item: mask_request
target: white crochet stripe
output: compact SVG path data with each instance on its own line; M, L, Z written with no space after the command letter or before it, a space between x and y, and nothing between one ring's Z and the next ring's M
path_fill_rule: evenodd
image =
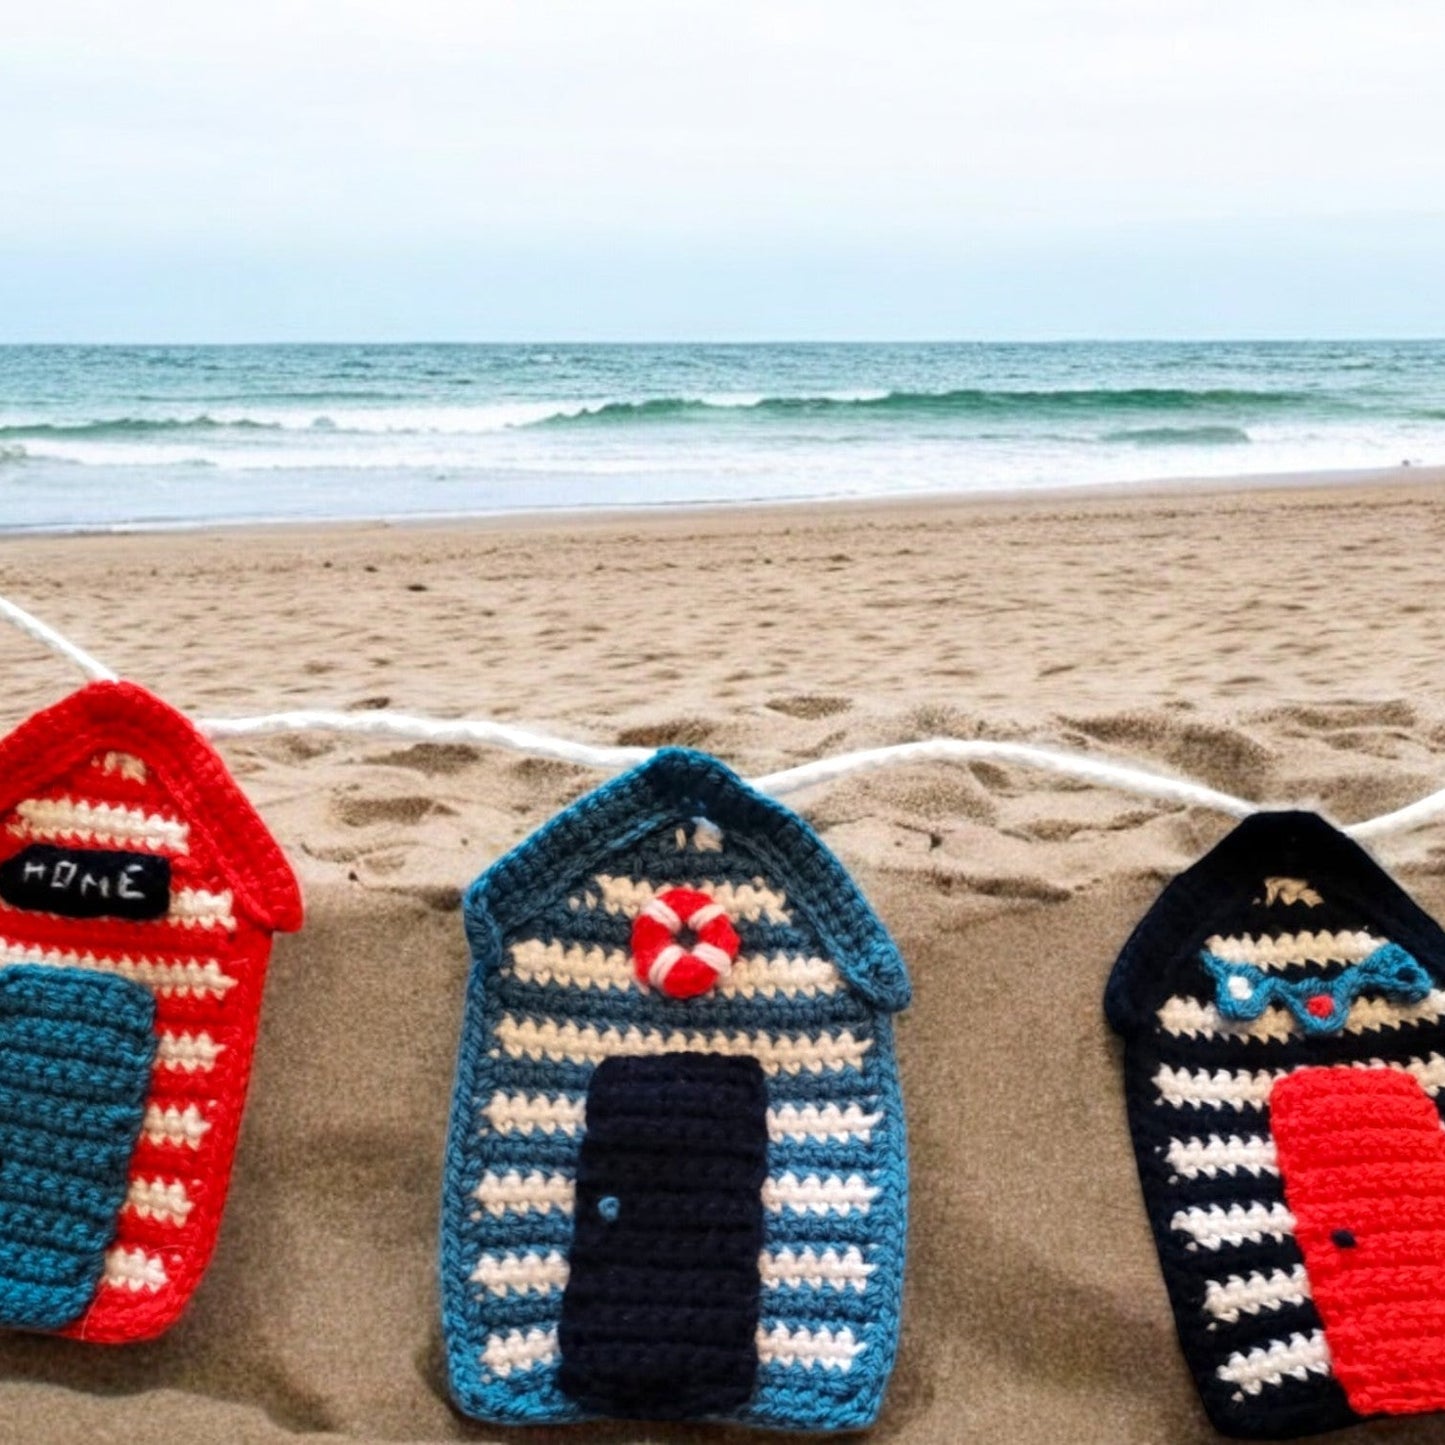
M236 930L233 896L230 890L215 892L199 889L180 889L173 894L167 920L186 928Z
M1310 1297L1310 1288L1307 1274L1302 1264L1289 1271L1274 1269L1267 1275L1255 1270L1246 1277L1232 1275L1223 1281L1206 1281L1205 1311L1224 1323L1238 1323L1242 1313L1257 1314L1265 1310L1277 1310L1287 1305L1301 1305Z
M865 1111L861 1105L829 1103L823 1106L786 1104L767 1110L771 1141L818 1142L870 1142L872 1130L882 1119L882 1111ZM499 1133L534 1133L574 1135L580 1130L585 1116L585 1100L564 1095L526 1094L495 1093L482 1112L493 1130Z
M1262 1174L1279 1175L1276 1151L1273 1139L1259 1135L1231 1135L1225 1138L1212 1134L1207 1138L1171 1139L1166 1152L1167 1161L1176 1172L1186 1178L1193 1179L1203 1176L1214 1179L1220 1172L1232 1175L1244 1171L1258 1177Z
M1247 1242L1258 1243L1267 1238L1281 1240L1294 1234L1295 1218L1284 1204L1253 1202L1247 1205L1232 1203L1227 1208L1219 1205L1197 1206L1177 1211L1170 1220L1171 1228L1187 1234L1200 1246L1215 1252L1225 1245L1237 1247Z
M519 980L540 985L574 986L583 989L627 991L639 987L630 955L622 950L608 950L599 946L567 945L554 941L529 940L512 945L510 971ZM763 997L832 994L843 988L842 978L833 962L819 957L777 955L740 955L714 989L717 996Z
M225 1047L216 1043L208 1033L175 1032L167 1030L161 1033L157 1044L156 1067L193 1073L200 1071L208 1072L214 1069L217 1059Z
M116 1247L108 1251L105 1257L103 1283L108 1286L125 1289L133 1293L153 1292L165 1286L168 1280L163 1261L139 1248Z
M524 1175L519 1171L511 1170L504 1173L489 1171L484 1175L475 1192L475 1197L489 1213L499 1217L507 1213L547 1213L554 1209L563 1214L573 1213L575 1187L572 1179L560 1173L547 1174L534 1170Z
M820 1252L810 1247L797 1250L786 1248L764 1253L760 1256L759 1269L763 1286L772 1290L804 1288L820 1289L828 1287L841 1291L851 1288L860 1294L866 1290L868 1279L877 1266L866 1262L858 1246L850 1246L840 1252L830 1247Z
M1250 936L1237 937L1211 936L1204 945L1207 951L1228 962L1250 964L1266 970L1302 967L1310 963L1358 963L1385 944L1387 940L1363 931L1303 931L1257 938Z
M1238 1112L1248 1108L1262 1108L1267 1102L1274 1083L1291 1070L1232 1071L1194 1071L1162 1065L1153 1080L1163 1101L1176 1107L1200 1106L1218 1109L1231 1108ZM1416 1078L1426 1092L1434 1096L1445 1084L1445 1057L1432 1052L1426 1060L1413 1057L1404 1062L1378 1059L1352 1061L1351 1066L1361 1068L1398 1068Z
M656 1055L681 1051L755 1057L766 1073L816 1074L848 1068L861 1069L863 1058L873 1041L856 1039L847 1029L836 1034L798 1035L755 1033L669 1033L633 1026L623 1030L549 1019L536 1021L504 1015L495 1028L495 1038L508 1056L592 1065L618 1055Z
M808 1369L818 1368L847 1372L866 1347L846 1326L835 1331L825 1327L813 1330L802 1327L792 1330L780 1323L768 1328L760 1325L755 1339L759 1363Z
M1308 1334L1295 1333L1285 1340L1254 1348L1245 1353L1235 1352L1216 1372L1219 1378L1238 1387L1241 1393L1238 1397L1259 1395L1266 1386L1278 1386L1287 1378L1305 1381L1310 1374L1329 1375L1331 1360L1323 1332L1316 1330Z
M607 912L635 918L660 893L674 887L684 887L708 895L724 908L730 918L751 922L762 920L776 924L789 924L791 917L785 894L768 887L760 878L748 883L700 881L657 884L647 880L637 880L602 874L596 876L591 887L569 901L569 907L576 911L601 907Z
M188 852L189 825L180 820L118 804L96 803L74 798L40 799L21 800L15 805L9 831L14 835L44 841L72 838L99 843L162 849L179 854Z
M562 1253L554 1249L543 1255L527 1253L483 1254L470 1278L473 1283L481 1284L491 1294L501 1296L509 1294L534 1292L543 1295L565 1287L569 1273L568 1261Z
M99 955L89 952L43 948L0 938L0 967L24 964L89 970L117 975L147 987L164 996L224 996L238 981L223 972L219 963L213 960L186 959L174 962L145 957Z
M774 1213L789 1211L797 1213L811 1213L821 1216L831 1213L845 1215L855 1211L866 1214L880 1191L879 1187L871 1185L861 1175L852 1174L845 1177L835 1174L823 1175L811 1174L801 1177L789 1171L778 1177L765 1180L762 1189L762 1202L767 1210Z
M194 1206L182 1182L158 1179L132 1178L127 1192L126 1208L140 1217L178 1225L183 1224Z
M210 1126L196 1105L188 1103L183 1110L171 1105L164 1108L156 1104L149 1104L146 1110L143 1131L150 1142L161 1145L198 1149Z
M514 1329L504 1334L489 1335L481 1356L483 1367L492 1374L504 1379L514 1372L552 1363L557 1355L557 1330L533 1327L524 1332Z
M856 1245L840 1252L830 1248L820 1253L810 1248L796 1251L785 1249L760 1254L758 1264L761 1282L770 1289L830 1287L840 1291L850 1288L862 1293L875 1266L866 1262ZM544 1295L564 1289L570 1274L566 1256L554 1249L544 1254L520 1252L483 1254L470 1278L498 1298L512 1293Z
M1270 1005L1256 1019L1235 1021L1222 1018L1215 1005L1194 998L1177 996L1169 998L1156 1014L1164 1031L1175 1036L1249 1039L1267 1042L1285 1042L1304 1035L1304 1028L1286 1008ZM1404 1004L1384 998L1357 998L1351 1005L1343 1030L1355 1034L1439 1021L1445 1014L1445 991L1436 989L1414 1004Z
M840 1106L834 1102L822 1106L810 1105L784 1104L768 1110L769 1134L773 1142L794 1141L870 1142L873 1128L883 1119L882 1111L867 1111L856 1103Z
M566 1096L532 1095L496 1092L482 1111L491 1127L496 1133L533 1133L574 1135L580 1130L585 1114L584 1099Z
M98 754L92 761L93 765L105 774L118 775L131 781L145 782L148 775L147 767L143 760L130 754L113 750Z

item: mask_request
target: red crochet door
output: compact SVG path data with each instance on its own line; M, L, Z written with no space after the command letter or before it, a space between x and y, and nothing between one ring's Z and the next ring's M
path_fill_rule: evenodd
M1445 1409L1445 1138L1437 1108L1415 1077L1396 1068L1305 1068L1277 1082L1270 1096L1270 1118L1287 1201L1335 1373L1353 1409L1361 1414L1401 1414Z

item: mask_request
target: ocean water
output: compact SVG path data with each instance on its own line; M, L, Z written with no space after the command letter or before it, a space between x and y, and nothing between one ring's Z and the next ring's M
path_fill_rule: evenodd
M242 520L447 515L514 510L992 491L1158 479L1445 462L1445 342L1291 343L238 346L234 347L0 347L0 529L179 525Z

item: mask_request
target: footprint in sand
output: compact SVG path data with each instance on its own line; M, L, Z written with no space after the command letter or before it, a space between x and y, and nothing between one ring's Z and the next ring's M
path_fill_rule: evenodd
M771 710L797 719L812 720L834 716L849 710L853 704L849 698L825 694L799 694L795 695L775 697L768 700L766 706Z
M344 797L335 799L332 804L332 812L343 825L354 829L385 823L413 826L431 817L457 817L456 810L432 798L415 795L390 797Z
M670 746L698 748L704 746L716 731L715 725L706 719L685 717L652 724L645 724L623 729L616 734L616 742L619 746L656 748Z

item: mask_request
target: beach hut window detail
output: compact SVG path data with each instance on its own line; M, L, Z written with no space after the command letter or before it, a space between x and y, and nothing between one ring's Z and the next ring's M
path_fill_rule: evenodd
M706 756L673 748L585 797L490 868L468 891L464 913L473 955L448 1143L441 1262L444 1322L452 1393L467 1414L493 1422L544 1423L596 1418L706 1418L791 1429L856 1429L876 1419L896 1352L907 1212L906 1144L891 1017L908 1002L908 978L894 944L841 866L802 821ZM725 956L699 959L704 987L681 995L665 987L702 942ZM652 966L672 947L672 972L659 980Z
M179 713L133 683L94 683L28 720L0 743L0 1049L8 1063L0 1113L0 1324L110 1344L154 1337L178 1319L202 1277L217 1239L245 1097L272 934L301 925L300 893L285 858L213 749Z
M1445 934L1357 845L1312 813L1277 813L1253 816L1168 887L1125 946L1107 987L1107 1017L1125 1039L1125 1091L1144 1197L1184 1353L1213 1424L1229 1435L1278 1439L1332 1429L1371 1416L1445 1409L1445 1135L1440 1124L1445 1077Z

